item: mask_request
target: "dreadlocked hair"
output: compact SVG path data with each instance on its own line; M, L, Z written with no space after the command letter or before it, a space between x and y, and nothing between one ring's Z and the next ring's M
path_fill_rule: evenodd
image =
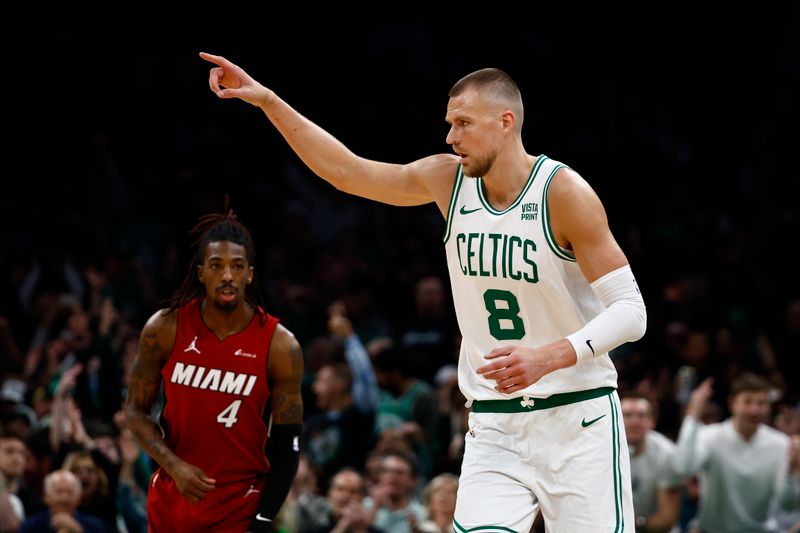
M241 245L245 248L246 258L251 267L255 265L255 248L250 232L243 224L238 221L235 213L229 206L229 198L226 194L223 213L212 213L201 216L198 222L189 233L199 235L193 243L195 250L193 257L189 265L187 275L180 286L167 301L168 308L164 314L171 312L195 299L205 297L205 287L200 281L197 274L197 265L203 264L205 251L208 244L214 242L228 241ZM245 287L245 301L254 308L265 307L257 276L253 276L252 282Z

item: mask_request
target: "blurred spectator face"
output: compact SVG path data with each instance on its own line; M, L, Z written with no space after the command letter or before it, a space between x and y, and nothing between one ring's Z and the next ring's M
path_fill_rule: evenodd
M708 358L710 351L710 342L707 334L703 332L692 332L689 336L686 351L686 361L690 364L697 367L702 367Z
M733 397L730 402L730 408L734 425L743 433L751 433L755 431L759 424L765 421L770 411L770 403L767 391L743 391Z
M364 494L364 483L362 478L358 473L351 471L344 471L335 475L332 480L328 495L328 500L333 511L336 516L341 515L341 510L351 503L356 502L361 502Z
M350 392L346 390L347 386L345 382L336 375L330 366L324 366L317 372L315 380L312 386L312 389L316 397L316 402L318 407L325 410L332 408L335 400Z
M431 481L430 492L428 498L428 508L429 516L444 516L452 519L455 512L456 499L458 484L457 478L448 476L444 477L440 476Z
M408 462L397 456L390 455L384 458L382 462L379 480L380 484L387 487L391 496L398 497L404 497L410 494L413 490L415 482L411 466Z
M84 498L88 499L97 491L99 482L98 468L92 458L87 456L77 458L71 466L70 470L75 476L79 480Z
M628 444L634 446L638 446L644 439L648 431L654 428L654 422L649 402L643 398L626 398L621 401L623 417Z
M23 474L25 469L27 453L25 444L19 439L12 437L0 438L0 471L6 478L13 479L20 478Z
M442 309L444 302L444 291L442 282L437 277L427 277L420 280L417 284L415 290L415 299L418 311L424 315L434 314L438 312Z
M67 470L58 470L48 475L45 479L44 492L44 499L50 510L51 514L62 512L73 514L79 505L81 498L81 486L79 481L72 473Z

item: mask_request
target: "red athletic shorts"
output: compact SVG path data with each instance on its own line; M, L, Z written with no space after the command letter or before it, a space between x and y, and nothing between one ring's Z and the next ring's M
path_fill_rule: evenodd
M263 480L246 483L237 483L218 485L197 503L189 503L179 492L174 481L163 469L158 469L151 479L148 487L147 504L148 529L152 533L175 533L207 531L217 533L244 533L257 512L263 488Z

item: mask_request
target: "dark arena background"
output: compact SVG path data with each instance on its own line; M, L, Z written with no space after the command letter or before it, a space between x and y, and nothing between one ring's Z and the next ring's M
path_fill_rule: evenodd
M208 90L208 64L197 56L200 51L226 56L361 156L400 164L445 151L447 91L463 75L488 65L506 70L519 85L525 106L524 143L527 151L563 161L582 175L603 200L611 228L632 265L648 309L647 335L612 352L619 374L619 391L641 391L657 403L657 430L676 440L689 388L706 377L715 377L713 421L726 419L731 379L747 369L766 377L774 387L771 426L800 434L800 313L798 163L800 105L800 6L791 2L766 3L744 10L664 4L630 8L578 3L570 6L493 4L476 9L448 4L440 16L413 14L394 5L362 13L342 8L220 2L216 4L37 2L17 6L21 13L7 21L12 46L5 49L5 161L0 190L0 376L3 387L3 430L25 430L32 450L32 485L57 464L39 434L61 376L73 361L84 363L73 392L90 435L120 434L113 417L125 401L125 377L141 326L182 281L192 252L189 231L201 215L222 210L225 195L256 241L256 267L268 310L297 335L306 355L305 401L307 419L320 412L311 386L317 369L342 355L330 325L330 304L342 302L346 318L370 353L389 338L414 363L403 368L438 392L432 427L439 443L423 453L421 486L441 472L459 473L458 432L446 424L463 405L445 367L456 362L459 341L442 244L445 222L434 206L393 207L346 195L311 174L259 110L238 100L220 100ZM322 496L332 473L311 463ZM146 482L149 464L143 457L138 476Z

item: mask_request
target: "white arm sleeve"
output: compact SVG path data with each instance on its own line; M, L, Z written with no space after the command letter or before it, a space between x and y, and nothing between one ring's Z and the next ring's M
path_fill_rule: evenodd
M626 265L604 275L591 284L592 289L606 308L580 330L566 337L575 349L578 364L606 353L624 343L637 340L643 336L646 329L646 310L644 302L629 265Z

